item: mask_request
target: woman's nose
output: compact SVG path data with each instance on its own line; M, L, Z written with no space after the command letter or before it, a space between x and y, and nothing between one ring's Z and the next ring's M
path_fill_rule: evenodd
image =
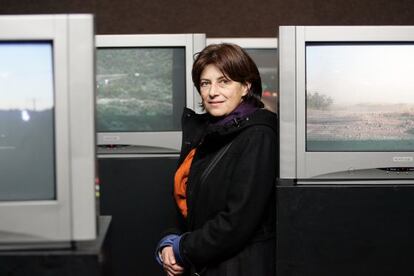
M212 97L216 96L218 93L218 87L216 83L212 83L209 90L209 96Z

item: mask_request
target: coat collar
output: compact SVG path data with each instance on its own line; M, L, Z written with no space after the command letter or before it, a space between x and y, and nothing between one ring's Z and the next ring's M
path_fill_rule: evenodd
M218 135L222 136L226 135L233 134L242 130L247 127L255 125L264 125L269 127L277 133L277 115L265 109L259 109L251 114L241 119L235 118L226 124L222 125L213 125L209 124L209 115L205 113L201 114L196 114L193 110L186 108L183 114L183 131L190 130L195 127L204 130L205 135Z

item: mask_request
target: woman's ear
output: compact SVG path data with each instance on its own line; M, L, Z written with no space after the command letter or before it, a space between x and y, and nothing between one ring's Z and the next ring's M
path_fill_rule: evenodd
M251 83L247 82L244 84L244 88L243 95L241 96L246 96L249 92L251 87Z

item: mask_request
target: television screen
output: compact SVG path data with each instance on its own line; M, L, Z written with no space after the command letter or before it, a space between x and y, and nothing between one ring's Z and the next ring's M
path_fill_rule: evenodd
M54 135L54 105L53 50L52 41L21 42L0 42L0 168L0 177L1 181L0 190L0 201L52 200L56 198L55 189L55 163L54 150L55 146Z
M401 151L414 151L414 44L402 43L346 43L306 43L306 151L347 151Z
M185 47L127 47L109 48L101 47L97 52L97 132L142 132L165 131L179 131L181 114L186 102L185 84L186 80Z

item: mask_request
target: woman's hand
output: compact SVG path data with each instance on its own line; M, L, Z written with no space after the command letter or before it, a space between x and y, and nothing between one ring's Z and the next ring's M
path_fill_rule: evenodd
M168 276L182 275L184 272L184 268L177 264L175 258L172 246L167 246L162 249L161 254L161 258L163 262L163 267L165 271L166 271Z

